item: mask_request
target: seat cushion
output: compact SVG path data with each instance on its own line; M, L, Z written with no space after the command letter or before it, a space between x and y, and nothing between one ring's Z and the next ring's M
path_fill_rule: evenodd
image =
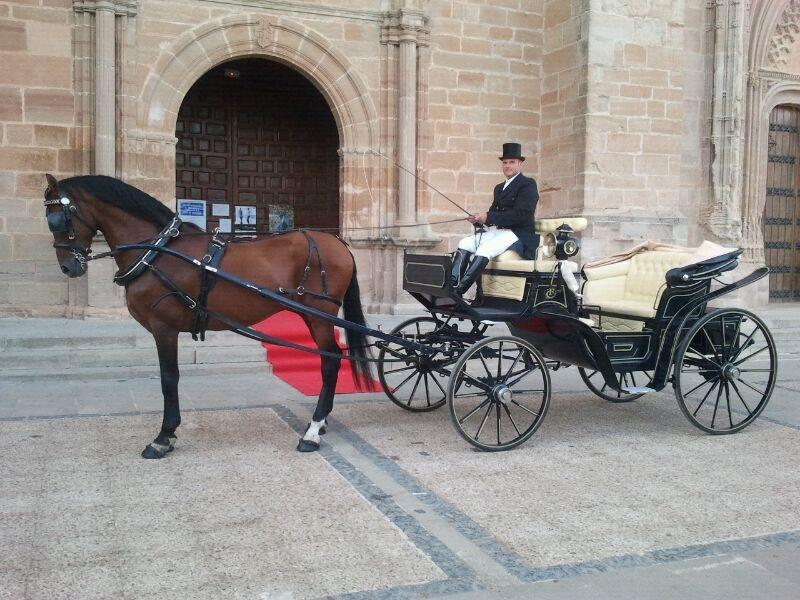
M487 269L497 270L520 271L528 273L537 272L551 273L557 266L557 261L540 258L533 260L525 260L516 252L509 250L498 256L487 265ZM484 295L489 296L517 300L521 300L524 296L526 277L507 275L483 274L482 279L482 287ZM569 261L568 265L574 274L579 271L578 264ZM537 251L537 257L541 255L543 248L539 247Z
M661 295L666 286L666 275L667 271L686 262L690 255L684 252L642 251L622 261L584 268L586 283L583 290L585 305L599 306L603 311L612 312L652 319L656 314Z
M558 227L563 224L567 224L572 228L574 232L579 232L585 230L588 225L587 219L583 217L562 217L556 218L535 219L535 232L541 234L555 232Z

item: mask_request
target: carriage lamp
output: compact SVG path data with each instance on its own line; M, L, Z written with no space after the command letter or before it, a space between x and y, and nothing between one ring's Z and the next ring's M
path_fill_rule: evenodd
M580 248L578 240L571 235L575 232L568 224L562 224L557 228L555 238L555 257L559 260L565 260L577 254Z

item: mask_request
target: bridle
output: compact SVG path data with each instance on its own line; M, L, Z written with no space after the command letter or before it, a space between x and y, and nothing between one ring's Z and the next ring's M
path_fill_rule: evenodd
M91 232L94 228L81 216L77 206L66 196L55 199L44 199L44 206L59 206L61 210L48 213L46 217L49 229L53 234L66 233L70 242L54 242L53 247L57 249L61 248L69 250L77 261L85 268L87 260L90 260L91 248L82 246L75 242L76 236L73 217L84 225Z

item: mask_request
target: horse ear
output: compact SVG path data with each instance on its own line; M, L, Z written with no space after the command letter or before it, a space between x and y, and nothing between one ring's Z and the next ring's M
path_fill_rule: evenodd
M45 175L47 180L49 188L48 187L49 191L58 196L58 181L50 174L48 173Z

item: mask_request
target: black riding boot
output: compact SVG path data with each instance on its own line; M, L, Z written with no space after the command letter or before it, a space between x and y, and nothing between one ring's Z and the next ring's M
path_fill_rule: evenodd
M471 264L462 278L461 283L457 290L460 295L463 295L468 290L481 274L489 262L488 258L476 255Z
M451 288L456 289L462 279L467 267L469 260L470 252L459 248L455 253L452 260L452 266L450 280Z

